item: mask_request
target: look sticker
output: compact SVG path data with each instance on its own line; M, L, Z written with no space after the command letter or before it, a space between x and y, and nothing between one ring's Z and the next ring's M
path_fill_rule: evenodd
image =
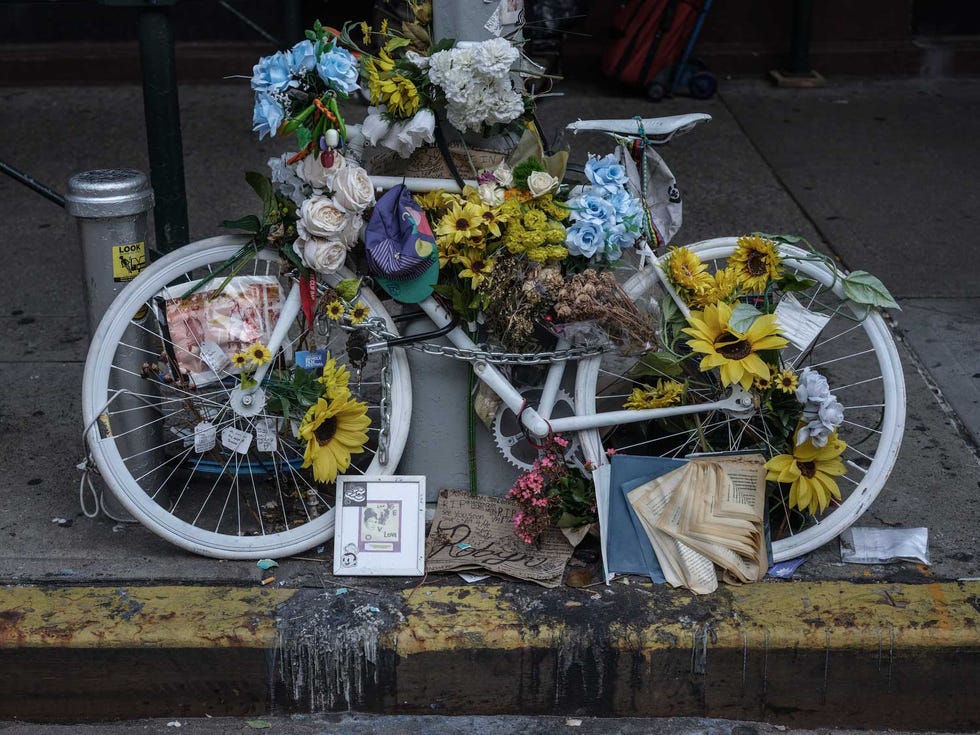
M144 241L134 243L112 246L113 278L114 282L126 282L134 279L146 266L146 248Z

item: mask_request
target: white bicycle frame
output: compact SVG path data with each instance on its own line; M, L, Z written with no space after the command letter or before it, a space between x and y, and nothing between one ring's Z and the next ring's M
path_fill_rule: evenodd
M537 408L527 406L526 400L499 368L486 360L473 359L473 372L517 415L528 434L536 439L542 439L552 434L579 431L668 418L676 416L721 411L749 413L753 406L753 397L739 386L734 386L727 398L715 402L660 408L616 411L598 414L551 418L550 414L555 404L568 360L556 360L550 364ZM640 124L645 134L654 135L663 143L674 135L710 118L702 113L642 120L612 120L580 121L570 124L567 129L577 132L584 130L624 135L635 134ZM640 264L636 277L657 279L684 315L689 315L689 309L669 282L655 253L645 243L640 253ZM461 187L453 179L375 177L371 180L378 189L386 189L402 183L412 191L445 190L459 192ZM296 319L301 307L298 283L291 288L269 342L268 348L272 354L276 353L287 335L288 326ZM418 304L438 330L453 324L453 316L431 295ZM444 336L458 349L479 351L479 347L461 327L455 327ZM254 376L257 386L243 392L243 402L247 405L251 402L250 395L258 390L269 367L268 363L259 368ZM368 352L388 350L387 342L369 343ZM556 350L569 348L568 341L560 340Z

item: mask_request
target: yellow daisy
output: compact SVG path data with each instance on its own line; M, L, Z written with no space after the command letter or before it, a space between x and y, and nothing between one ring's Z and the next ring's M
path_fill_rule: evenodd
M782 275L780 259L777 243L758 236L744 236L737 239L737 247L729 259L729 266L735 273L738 282L747 292L760 293L764 291L770 280L777 279Z
M772 380L768 377L757 376L753 380L752 384L755 389L760 391L764 391L769 389L773 385Z
M846 474L846 469L840 457L847 446L845 442L839 439L836 432L829 437L826 445L820 448L813 446L811 439L793 448L793 454L783 454L773 457L766 463L767 479L782 483L791 483L789 502L790 506L811 514L825 511L832 498L840 500L841 494L835 478Z
M775 386L781 391L787 394L795 394L798 384L798 378L795 372L791 369L785 369L778 374L774 380Z
M370 307L361 300L358 300L356 304L350 309L349 317L352 324L360 324L366 320L370 312Z
M635 388L625 403L623 408L636 410L666 407L679 404L684 392L684 384L671 380L658 380L655 386Z
M451 205L447 213L440 219L435 233L437 237L448 239L452 243L460 243L481 234L480 228L483 221L481 207L473 203L455 201Z
M781 349L789 342L778 333L779 327L774 314L767 314L757 317L748 330L743 333L732 329L729 324L733 309L728 303L720 302L701 311L693 311L688 319L690 326L681 330L691 336L687 343L693 351L705 355L700 364L700 369L704 371L717 367L721 367L721 380L723 385L739 384L748 391L756 377L771 379L770 368L757 353L762 350Z
M700 258L686 247L672 248L666 263L666 272L673 285L678 288L695 295L708 291L714 284L714 279L711 274L707 272L707 265L701 262Z
M260 343L255 343L249 347L245 354L251 361L257 365L261 365L270 361L272 357L271 353L267 347Z
M368 439L367 430L370 424L366 404L352 399L347 395L328 401L322 397L308 410L301 423L298 433L300 438L307 442L302 468L313 467L313 478L319 482L333 482L339 473L345 471L350 465L352 455L362 452Z

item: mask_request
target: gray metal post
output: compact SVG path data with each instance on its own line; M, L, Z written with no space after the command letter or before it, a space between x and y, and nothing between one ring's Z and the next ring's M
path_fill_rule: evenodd
M147 220L154 203L154 195L146 175L139 171L128 169L105 169L82 172L69 179L66 208L77 220L83 255L85 294L90 335L94 337L100 321L119 291L142 271L147 263ZM110 380L110 391L122 389L144 397L151 388L140 376L142 365L161 349L143 325L149 318L146 309L134 316L132 327L126 332L117 352ZM160 446L162 442L162 428L155 436L147 432L134 433L117 440L122 457L137 457L127 463L135 476L149 474L158 464L159 458L146 445ZM159 426L158 416L142 399L128 395L120 397L113 405L120 409L120 402L130 409L114 420L113 431L118 437L140 426ZM106 505L103 498L103 506L111 517L118 519L126 512L115 505Z

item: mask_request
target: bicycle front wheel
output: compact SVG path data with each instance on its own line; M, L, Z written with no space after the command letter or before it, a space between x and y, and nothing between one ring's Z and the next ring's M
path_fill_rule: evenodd
M788 486L768 483L773 561L793 559L830 541L855 522L878 495L893 468L901 442L905 419L905 384L897 350L887 325L877 312L868 313L844 299L841 276L830 264L799 248L781 243L778 247L784 270L810 286L792 296L823 325L812 341L801 347L790 346L781 351L782 366L798 373L808 366L825 377L844 410L844 419L837 433L848 445L841 458L848 472L839 479L841 497L821 512L813 513L790 507ZM779 402L796 400L790 395L775 395L772 387L753 385L754 407L750 414L716 411L692 417L618 426L613 429L584 431L580 436L586 458L597 466L607 462L607 449L625 453L678 457L697 452L755 450L767 458L793 451L786 441L785 413L777 410ZM635 387L646 387L658 379L677 379L677 374L658 373L658 365L613 353L583 361L578 373L575 405L579 415L621 410ZM685 374L687 402L710 402L724 397L729 390L720 385L713 370L701 375L696 369ZM719 238L689 246L712 273L723 269L736 247L736 238ZM632 275L623 287L636 302L660 298L660 284L650 268Z
M329 358L348 369L351 397L367 407L368 439L361 452L353 454L346 474L385 474L394 471L405 444L411 412L411 390L407 360L402 349L366 355L364 322L395 332L394 324L377 298L368 289L360 292L357 318L328 318L321 308L344 273L321 278L314 329L308 329L301 311L287 327L282 345L273 356L257 395L243 398L242 378L228 354L267 340L294 280L275 251L267 249L231 264L248 240L224 235L190 244L153 263L121 292L104 316L88 353L83 379L83 415L90 452L107 486L132 515L159 536L194 553L220 558L243 559L289 556L331 539L334 527L334 483L317 482L305 461L306 442L298 437L298 428L318 389L316 368Z

